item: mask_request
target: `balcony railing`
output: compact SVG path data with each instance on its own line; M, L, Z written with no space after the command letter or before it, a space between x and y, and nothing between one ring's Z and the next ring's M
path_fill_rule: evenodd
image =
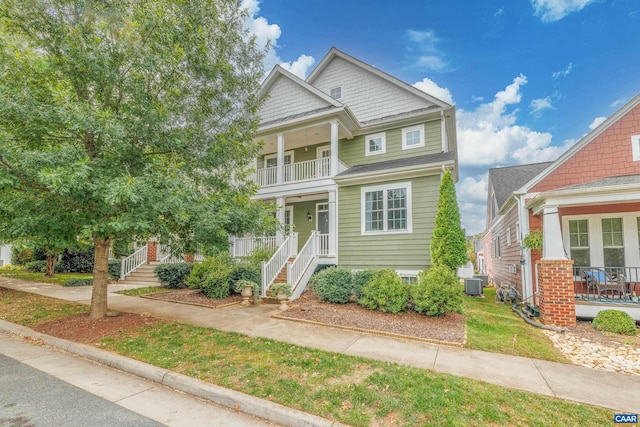
M288 183L308 181L331 177L331 157L323 158L285 165L282 168L282 183ZM255 183L261 186L270 186L278 184L278 167L270 167L257 170L254 180Z
M619 303L640 304L638 296L640 296L640 267L574 267L574 282L575 296L576 300L593 302L612 303Z

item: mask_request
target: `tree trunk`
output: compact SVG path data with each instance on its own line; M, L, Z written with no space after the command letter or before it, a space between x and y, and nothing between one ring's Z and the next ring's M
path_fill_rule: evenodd
M46 256L46 269L45 276L48 277L53 277L55 272L54 271L55 259L56 255L52 255L48 254Z
M109 277L108 274L108 255L110 244L109 238L103 239L94 236L93 240L95 249L95 256L93 272L93 288L90 315L91 318L101 318L106 316L108 310L107 303L107 286Z

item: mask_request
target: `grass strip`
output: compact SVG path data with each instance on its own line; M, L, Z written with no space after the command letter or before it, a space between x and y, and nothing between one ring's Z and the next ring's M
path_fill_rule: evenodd
M30 272L23 270L4 270L0 269L0 276L8 277L28 281L40 283L46 283L62 285L72 279L84 279L93 277L92 273L57 273L52 277L48 277L43 273Z
M159 287L144 287L140 288L128 289L115 292L116 293L125 295L130 296L140 296L157 293L161 293L174 292L179 289L171 289Z

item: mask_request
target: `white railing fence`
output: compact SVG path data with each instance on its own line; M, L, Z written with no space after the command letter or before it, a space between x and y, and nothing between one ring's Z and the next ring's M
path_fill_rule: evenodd
M262 297L266 296L266 292L268 288L273 282L285 265L290 257L295 254L297 247L297 233L293 233L287 237L282 244L271 258L270 260L262 263L261 269L262 291Z
M128 275L136 269L147 262L148 247L149 246L145 244L144 246L137 250L129 256L121 260L121 267L120 280L124 280L127 275Z
M298 182L323 178L331 176L331 157L326 157L307 161L299 162L282 166L282 178L283 182ZM268 167L270 168L257 169L254 182L261 186L268 186L278 184L277 179L277 167Z
M318 242L320 235L318 231L312 231L311 235L303 247L299 252L296 258L293 262L287 264L287 277L288 281L292 286L292 293L295 293L295 290L308 267L319 255L318 250L319 246Z
M249 255L257 249L261 249L266 248L273 249L277 248L276 240L276 236L269 236L265 237L257 237L239 238L231 237L231 244L230 248L232 257L236 258L239 257L244 257Z
M317 243L318 247L317 252L318 250L318 255L328 255L330 251L329 250L329 234L318 234Z
M158 245L158 251L157 258L160 263L168 263L166 264L175 263L181 263L186 262L186 258L184 254L179 254L171 250L171 245ZM202 262L204 256L202 251L199 247L194 255L194 262Z

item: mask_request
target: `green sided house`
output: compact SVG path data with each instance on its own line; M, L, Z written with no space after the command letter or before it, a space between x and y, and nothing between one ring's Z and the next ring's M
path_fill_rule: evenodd
M274 68L262 84L261 95L267 97L260 113L260 125L256 138L264 142L263 148L255 163L255 181L260 187L255 198L276 204L278 221L285 227L276 236L233 238L231 249L233 256L246 256L258 245L279 248L273 258L263 266L263 294L274 281L291 283L294 287L294 298L300 295L318 265L340 265L350 269L389 268L397 270L401 276L412 277L430 265L430 241L434 225L440 182L444 170L449 169L457 180L456 120L454 107L333 47L306 79L302 80L279 66Z

